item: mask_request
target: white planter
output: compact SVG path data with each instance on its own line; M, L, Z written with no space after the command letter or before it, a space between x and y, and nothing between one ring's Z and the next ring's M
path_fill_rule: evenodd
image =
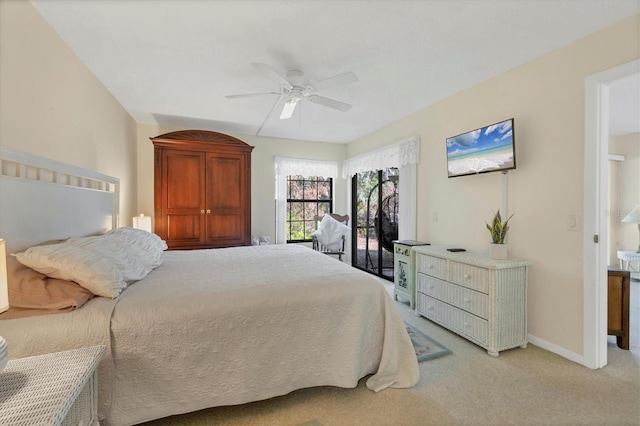
M491 243L490 246L490 257L494 259L503 260L507 259L508 255L508 248L507 244L497 244Z

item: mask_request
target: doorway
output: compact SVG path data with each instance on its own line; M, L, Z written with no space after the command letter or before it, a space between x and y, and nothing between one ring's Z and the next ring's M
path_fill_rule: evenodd
M393 241L398 239L400 211L400 174L398 168L389 168L382 170L357 173L352 177L352 221L352 266L393 282L394 276Z
M583 322L584 337L583 354L583 364L590 368L603 368L607 363L607 270L608 258L606 242L609 236L607 212L609 178L608 173L610 90L611 84L620 79L640 72L640 59L590 76L585 81L585 153L584 176L584 313Z

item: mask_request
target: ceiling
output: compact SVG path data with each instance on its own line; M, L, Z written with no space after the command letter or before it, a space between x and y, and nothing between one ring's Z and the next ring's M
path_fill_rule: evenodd
M98 1L32 0L33 5L138 123L155 123L172 127L209 129L223 132L305 140L346 143L363 136L449 96L639 12L640 0L563 0L547 1L463 0L429 1L247 0L217 1L191 0L106 0ZM284 77L292 69L305 73L296 82L303 85L351 71L359 78L357 82L319 90L317 94L353 105L346 113L311 102L302 102L288 121L279 119L281 105L274 106L278 96L229 99L224 95L280 91L280 84L250 63L264 63Z

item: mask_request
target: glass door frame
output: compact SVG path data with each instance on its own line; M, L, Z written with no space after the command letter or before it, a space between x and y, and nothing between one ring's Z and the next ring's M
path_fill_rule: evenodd
M352 226L351 262L353 267L389 281L394 281L394 272L393 251L389 252L392 257L391 264L391 276L386 275L382 272L385 270L383 253L384 249L382 242L378 235L378 243L375 270L369 269L364 265L358 264L358 234L359 224L357 210L358 204L358 191L357 178L358 174L354 174L351 178L351 204ZM383 204L383 195L382 186L386 181L384 177L384 170L370 171L370 173L377 173L377 205L379 209ZM382 225L383 215L381 214L373 219L379 223L374 223L374 228L382 229ZM399 195L399 181L396 185L396 191ZM395 176L400 180L400 170ZM367 239L369 236L369 229L367 229ZM367 225L369 221L367 217ZM386 267L387 271L390 268Z

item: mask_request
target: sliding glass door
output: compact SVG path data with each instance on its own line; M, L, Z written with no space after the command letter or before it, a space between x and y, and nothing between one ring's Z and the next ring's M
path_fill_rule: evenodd
M393 247L393 241L398 238L399 199L399 172L397 168L388 168L388 169L355 174L352 179L352 242L352 262L353 266L392 281L394 276Z

